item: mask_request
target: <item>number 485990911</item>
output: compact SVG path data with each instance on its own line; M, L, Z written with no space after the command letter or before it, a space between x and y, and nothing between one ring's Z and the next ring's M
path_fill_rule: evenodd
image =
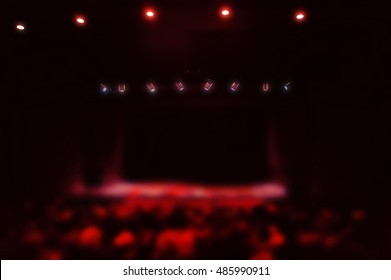
M267 267L219 267L216 273L222 275L270 275L269 272L269 268Z

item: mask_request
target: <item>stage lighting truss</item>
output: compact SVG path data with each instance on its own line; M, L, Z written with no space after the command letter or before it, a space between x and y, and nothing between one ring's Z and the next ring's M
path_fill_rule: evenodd
M108 84L104 83L99 84L99 90L102 95L109 95L113 93L120 95L126 95L129 90L129 86L125 83L121 82L113 86L113 91ZM156 83L152 81L148 81L145 85L146 90L149 95L156 95L158 92L158 87ZM260 92L266 95L270 94L272 90L272 84L267 81L261 82L261 83L259 88ZM233 93L238 93L241 87L241 83L237 80L228 84L228 92ZM202 84L202 91L206 93L211 92L215 85L215 83L210 79ZM177 93L184 93L187 89L184 82L178 80L174 82L174 87ZM284 94L292 91L293 83L292 81L287 81L280 84L281 90Z

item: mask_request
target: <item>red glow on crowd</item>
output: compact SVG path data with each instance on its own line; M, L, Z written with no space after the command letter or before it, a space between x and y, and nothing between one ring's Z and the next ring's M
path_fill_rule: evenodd
M125 230L116 235L113 241L113 245L116 247L125 247L130 246L135 244L136 240L136 239L134 235L131 231L127 230Z
M89 226L80 231L79 240L80 245L88 247L99 247L101 243L102 237L102 231L99 227L95 226Z
M82 204L72 199L53 204L46 213L45 219L36 218L28 222L14 240L19 240L15 246L24 252L24 258L53 259L105 259L109 257L117 259L220 259L224 258L255 259L307 258L312 252L340 254L341 250L352 256L368 257L362 249L363 244L357 235L364 224L363 216L367 215L365 211L359 208L345 214L330 208L319 208L315 211L307 212L284 201L259 201L253 205L235 204L232 199L228 204L218 204L218 200L200 199L191 203L179 200L167 201L163 198L142 200L129 198L121 200L87 200Z

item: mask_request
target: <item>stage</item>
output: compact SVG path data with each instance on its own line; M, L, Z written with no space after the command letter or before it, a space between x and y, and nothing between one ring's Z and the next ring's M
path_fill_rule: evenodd
M142 183L116 182L93 188L84 186L82 183L75 184L72 190L72 194L78 197L89 197L115 199L124 199L134 201L150 201L158 203L164 201L186 202L195 201L209 201L225 203L246 202L246 204L250 202L258 203L262 201L282 199L287 196L287 189L285 185L274 182L261 183L244 185L208 185L187 183L169 182L146 182Z

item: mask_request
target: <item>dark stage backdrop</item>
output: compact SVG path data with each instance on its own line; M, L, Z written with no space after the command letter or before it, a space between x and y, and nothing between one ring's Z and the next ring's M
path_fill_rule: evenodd
M82 131L84 178L91 184L98 184L107 173L116 172L113 167L117 168L117 174L130 181L141 180L178 180L194 182L215 183L241 183L267 180L270 175L268 164L269 160L267 151L269 139L268 117L264 110L257 109L184 109L155 109L115 108L102 106L87 114L91 121L83 123Z

